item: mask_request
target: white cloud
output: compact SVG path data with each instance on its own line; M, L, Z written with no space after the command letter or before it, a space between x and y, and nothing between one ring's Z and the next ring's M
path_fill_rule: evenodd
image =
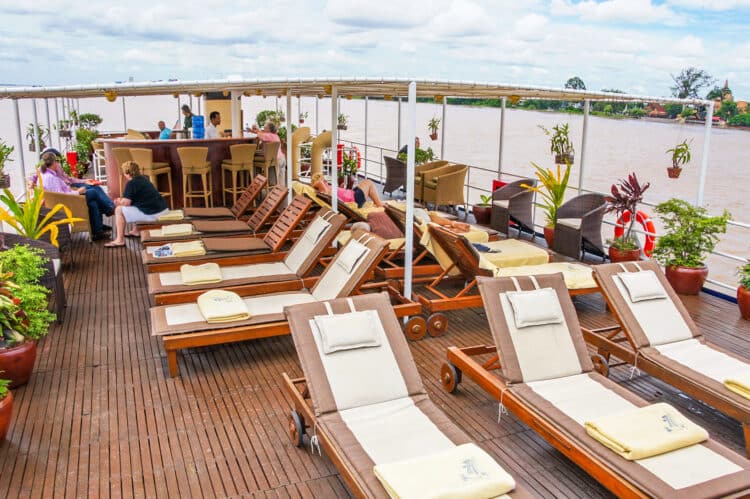
M692 35L688 35L677 40L673 46L673 50L676 55L695 56L702 56L705 54L705 50L702 39Z
M667 0L667 3L673 6L699 9L719 11L723 11L738 8L750 8L750 0Z
M384 0L377 2L369 0L328 0L325 9L325 14L334 22L345 25L370 28L385 27L413 27L425 22L425 19L429 19L436 8L429 0L414 0L406 2L391 0Z
M546 36L546 29L549 24L549 18L545 16L533 13L523 16L514 23L514 33L515 37L523 40L534 41L543 40Z
M470 0L453 0L447 9L439 12L434 18L430 24L430 29L437 37L444 36L473 36L491 33L494 28L494 22L482 6Z
M683 22L682 18L666 5L657 5L648 0L607 0L600 2L593 0L586 0L575 3L571 0L553 0L550 9L553 15L581 17L581 19L589 21L624 22L638 24L664 23L673 24Z

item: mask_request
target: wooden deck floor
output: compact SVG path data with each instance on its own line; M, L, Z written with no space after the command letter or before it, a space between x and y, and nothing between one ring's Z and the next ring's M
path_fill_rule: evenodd
M249 495L325 497L349 495L329 460L291 446L286 433L289 404L280 388L280 373L300 374L291 338L281 337L185 352L180 358L181 378L166 377L166 360L159 341L149 336L147 296L144 275L135 241L128 241L128 249L109 250L78 240L75 270L66 274L69 305L63 325L55 326L40 346L35 372L28 386L16 390L15 417L7 440L0 448L0 497L35 497L228 496ZM510 414L498 419L498 405L468 379L454 396L443 392L437 378L447 345L472 345L492 341L481 309L450 314L451 324L445 336L410 344L416 361L432 398L485 449L511 463L511 473L525 481L537 495L547 497L603 497L607 492ZM740 424L642 374L629 379L629 368L616 368L614 378L648 400L666 400L686 411L723 443L741 453L743 446ZM706 295L686 301L710 340L750 357L750 322L740 320L735 305ZM584 326L612 324L599 295L576 300Z

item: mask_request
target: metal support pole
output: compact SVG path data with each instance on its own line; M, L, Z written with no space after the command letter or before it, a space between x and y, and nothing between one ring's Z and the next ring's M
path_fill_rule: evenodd
M315 101L315 135L319 135L319 103L320 99L316 94Z
M286 130L287 128L287 138L286 142L287 146L286 155L286 180L288 203L291 204L292 200L292 178L293 168L292 159L293 155L292 151L293 143L292 137L293 133L291 116L292 110L292 94L291 89L287 89L286 103L287 113ZM279 173L277 170L277 177Z
M416 134L416 82L410 82L408 89L408 99L407 142L412 145L408 147L407 156L406 187L406 210L405 233L405 252L404 261L405 265L404 282L404 296L411 300L412 292L412 273L413 251L413 231L414 209L414 179L416 148L414 147Z
M445 159L445 152L446 124L447 99L447 96L443 96L442 109L442 117L443 131L441 137L441 148L440 159Z
M13 99L14 115L17 134L16 146L17 156L19 160L21 166L22 180L25 185L26 179L26 170L24 158L24 150L20 117L19 105L17 99Z
M127 120L125 96L121 96L122 107L122 111L124 127L124 129L126 132L128 128L127 124Z
M396 149L399 150L401 149L401 97L397 97L398 101L397 127L397 145Z
M231 119L232 137L234 138L241 137L241 126L240 111L241 105L240 100L243 92L235 91L230 91L231 104L230 108L231 112Z
M339 140L337 123L338 115L338 91L336 86L332 86L331 97L331 117L332 129L331 152L331 160L332 168L331 177L332 207L333 212L338 212L338 191L337 193L339 164L338 159L338 140Z
M189 99L189 105L191 112L194 112L193 107L193 98L192 94L190 94L188 95Z
M41 143L40 143L38 130L39 126L37 111L36 103L36 99L32 98L33 118L33 127L35 127L33 130L33 140L35 144L36 154L40 154L42 150Z
M45 97L44 101L45 105L46 118L47 130L48 144L51 148L52 144L52 125L50 116L49 99Z
M368 159L367 161L368 155L368 104L369 100L367 96L365 96L364 121L364 164L365 166L364 171L364 175L367 179ZM382 181L382 177L380 180Z
M580 163L578 185L578 194L580 195L582 191L586 160L586 153L588 129L588 125L590 109L590 99L584 99L584 112L582 138L580 156Z
M503 166L503 152L504 144L505 122L506 105L507 97L502 97L501 102L500 132L499 139L498 171L498 179L500 179L502 174Z
M704 202L705 183L707 174L709 154L710 150L710 141L714 109L714 104L712 100L707 107L705 119L703 151L701 161L701 166L698 189L696 202L697 206L703 206Z
M60 120L58 108L58 99L54 97L54 102L55 122L58 126L60 121ZM58 131L57 136L58 150L62 150L62 142L60 137L59 128Z

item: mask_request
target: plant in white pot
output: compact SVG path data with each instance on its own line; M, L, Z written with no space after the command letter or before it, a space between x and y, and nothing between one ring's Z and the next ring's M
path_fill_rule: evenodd
M10 157L14 150L14 147L9 145L5 143L5 141L0 140L0 189L6 189L10 188L10 175L5 171L5 167L7 163L13 161Z

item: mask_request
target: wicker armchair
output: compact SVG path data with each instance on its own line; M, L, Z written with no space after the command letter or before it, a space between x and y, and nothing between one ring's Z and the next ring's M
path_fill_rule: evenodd
M519 236L524 229L534 235L532 207L534 192L521 185L534 186L537 182L533 179L522 179L507 184L493 192L492 197L491 228L509 235L509 226L511 221L518 225L518 232Z
M386 177L383 192L388 193L392 195L392 192L398 189L406 184L406 163L393 157L384 157L386 169Z
M449 162L444 160L440 160L436 161L428 162L415 166L415 175L414 196L416 201L423 201L423 174L429 171L449 164Z
M65 253L69 254L70 262L70 270L73 270L74 261L72 247L73 247L73 243L70 224L64 224L62 225L58 225L58 233L57 238L59 254L61 259L63 258ZM64 211L59 211L51 217L54 220L60 220L66 217ZM45 218L50 211L50 209L43 206L40 211L40 219ZM39 239L51 244L50 239L50 233L47 232Z
M586 251L604 258L605 254L601 236L601 229L606 202L604 196L596 193L589 193L580 195L563 204L557 211L557 218L554 229L554 236L553 249L557 252L570 257L582 260Z
M48 208L52 208L58 204L63 204L70 210L74 218L81 218L82 220L71 225L71 233L84 232L88 232L89 236L89 241L91 242L92 231L91 226L88 207L85 195L67 194L49 191L44 191L44 205Z
M62 271L62 265L58 248L48 242L41 240L36 240L15 234L3 233L5 249L20 244L24 244L33 248L37 248L41 249L48 260L45 266L46 272L41 278L39 284L50 290L52 299L54 298L54 310L57 315L57 321L61 323L63 319L63 315L66 304L66 299ZM50 299L50 307L52 307L53 301Z
M422 180L422 201L425 203L433 203L436 207L443 205L450 206L465 205L464 193L465 187L465 180L468 169L467 165L452 165L452 164L428 170L422 174Z

